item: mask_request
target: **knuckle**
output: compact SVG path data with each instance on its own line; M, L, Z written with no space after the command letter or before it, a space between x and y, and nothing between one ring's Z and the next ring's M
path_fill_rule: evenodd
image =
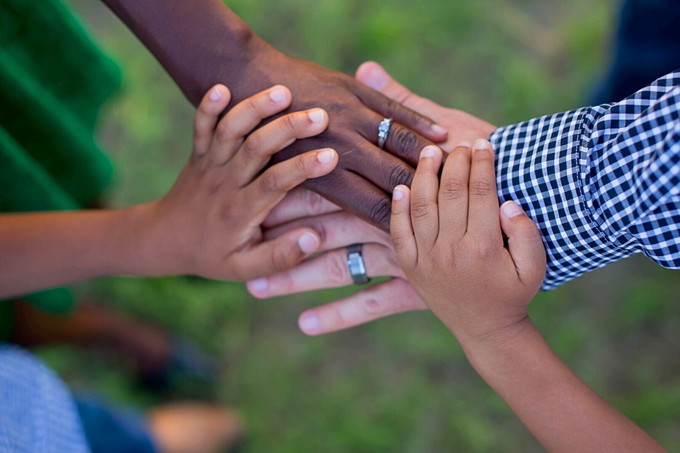
M395 165L391 170L389 180L390 187L395 187L398 185L402 184L410 186L413 178L413 172L410 168L405 165Z
M384 313L387 309L387 304L385 298L378 298L371 295L363 300L363 307L365 312L372 315L379 315Z
M271 263L275 269L283 269L289 266L289 263L296 255L288 253L285 249L278 244L272 248L271 255Z
M325 201L323 197L317 193L307 189L304 193L303 200L304 205L307 206L307 212L311 215L316 215L322 212Z
M230 141L233 135L231 128L226 122L221 122L217 127L215 131L215 136L216 140L222 142L226 142Z
M417 219L422 218L428 216L432 212L433 204L431 201L425 198L418 197L412 200L411 209L411 213L412 217Z
M472 181L470 184L470 191L472 195L479 197L486 197L490 195L492 191L491 188L491 184L485 181Z
M310 226L319 236L320 240L320 244L326 244L330 241L330 237L332 233L332 229L327 228L326 224L321 220L317 220Z
M393 233L392 235L392 239L393 245L396 250L401 250L405 248L407 246L408 236L404 234Z
M418 146L419 141L418 137L411 131L407 129L399 127L400 128L396 128L392 137L395 144L399 149L404 150L409 150L414 149Z
M349 273L347 268L347 264L342 253L334 253L329 255L329 258L327 262L327 275L331 282L338 284L342 284L346 283L349 279Z
M260 154L263 148L263 142L259 134L251 134L245 141L242 146L243 152L250 156L256 156Z
M293 163L295 168L299 174L305 176L311 173L311 166L305 155L300 155L293 158Z
M466 193L467 188L466 184L462 181L458 179L454 178L447 178L442 181L441 186L441 193L444 200L449 201L454 201L459 199L463 197Z
M274 166L261 175L260 179L262 187L264 191L269 192L278 192L280 189L280 180L281 178L278 170Z
M295 114L284 115L284 116L280 118L280 122L279 124L281 128L289 134L295 135L297 128L297 123L295 120Z
M380 225L389 225L391 214L391 201L387 199L381 199L371 205L368 212L371 219L372 219Z

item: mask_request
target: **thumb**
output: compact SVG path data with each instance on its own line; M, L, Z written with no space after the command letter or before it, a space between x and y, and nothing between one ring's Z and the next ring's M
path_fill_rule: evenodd
M355 76L357 80L375 90L388 97L421 114L428 115L432 108L437 106L434 102L416 95L392 78L386 70L379 64L375 62L369 61L360 65L356 72Z
M519 205L513 201L507 201L501 207L501 226L504 232L508 237L508 249L513 260L519 277L523 282L540 285L544 279L546 268L546 256L540 233L535 223L527 216Z
M243 254L240 266L242 279L247 280L280 272L293 267L318 249L321 243L318 233L310 228L298 228L283 234L277 238L260 243Z

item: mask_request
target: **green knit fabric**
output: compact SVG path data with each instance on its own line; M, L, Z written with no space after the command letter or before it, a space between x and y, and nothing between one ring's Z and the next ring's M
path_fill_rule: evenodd
M67 7L58 0L0 0L0 212L17 212L78 209L97 199L113 179L113 167L94 139L94 130L101 105L120 87L120 72L116 64L99 50ZM66 312L73 306L73 298L69 291L62 288L27 296L30 302L43 309L53 312ZM12 319L9 304L0 304L0 338L6 337L11 328Z

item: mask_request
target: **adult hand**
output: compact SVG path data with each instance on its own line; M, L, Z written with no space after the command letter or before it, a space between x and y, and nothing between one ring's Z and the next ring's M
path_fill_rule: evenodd
M321 147L333 147L340 155L338 167L329 175L305 182L305 186L362 218L380 227L385 231L389 230L390 198L389 194L397 184L410 184L420 150L432 141L440 141L446 138L446 131L425 116L414 112L401 104L361 83L349 76L305 61L291 58L268 47L254 52L254 57L244 70L250 83L261 78L265 85L282 84L288 87L293 95L292 110L297 111L319 106L327 111L330 117L328 129L321 135L295 143L275 156L274 161L280 161L309 150ZM383 151L377 145L379 124L385 118L393 118L393 123Z
M289 270L248 282L248 289L254 297L265 298L327 288L347 286L353 283L347 269L347 244L363 243L363 256L370 277L390 276L390 280L367 287L353 295L306 311L299 318L300 328L309 335L316 335L344 329L401 312L428 309L412 286L405 280L403 272L397 262L390 236L381 230L342 210L315 193L303 188L292 190L271 213L265 223L265 240L274 239L297 229L310 227L320 235L321 241L318 251L322 253Z
M229 86L233 95L233 105L262 90L277 84L286 85L291 91L294 102L290 110L297 111L317 107L329 112L330 121L327 131L317 138L293 145L282 152L277 161L314 149L330 147L339 152L339 164L334 172L316 181L305 183L308 187L363 218L388 230L391 205L390 193L397 184L410 184L419 151L428 144L445 140L448 132L432 121L346 75L282 54L256 36L244 22L219 0L104 0L136 34L159 60L194 105L198 104L203 93L218 82ZM383 118L393 118L394 122L383 150L376 146L378 127Z
M325 253L288 271L249 282L248 289L254 296L263 298L352 284L346 265L346 246L355 243L364 243L363 253L369 277L390 276L390 280L364 289L349 297L307 310L299 318L300 327L307 334L316 335L344 329L398 313L428 308L411 285L405 280L403 272L397 263L392 243L388 235L364 223L338 212L340 208L305 190L295 190L271 213L265 224L269 229L265 234L274 236L295 227L309 225L321 234L322 242L319 250ZM386 95L431 118L449 130L448 141L439 145L448 152L459 144L467 142L472 143L478 138L487 138L496 129L493 125L459 110L446 108L414 94L397 82L378 63L368 62L360 66L356 74L357 79Z
M356 78L363 83L420 114L433 119L437 123L448 130L448 138L445 142L437 143L439 147L448 152L452 150L461 143L471 145L478 138L488 139L497 127L474 116L462 111L441 106L430 100L419 96L413 93L393 79L382 66L375 62L365 62L357 69Z

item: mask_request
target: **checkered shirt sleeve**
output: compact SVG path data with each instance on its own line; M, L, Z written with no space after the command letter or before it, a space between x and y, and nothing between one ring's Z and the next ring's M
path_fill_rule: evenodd
M586 272L640 252L664 267L680 269L680 69L660 79L621 102L550 115L497 129L491 136L497 155L497 181L501 201L513 200L519 203L540 228L546 248L548 261L547 273L542 289L551 289Z

